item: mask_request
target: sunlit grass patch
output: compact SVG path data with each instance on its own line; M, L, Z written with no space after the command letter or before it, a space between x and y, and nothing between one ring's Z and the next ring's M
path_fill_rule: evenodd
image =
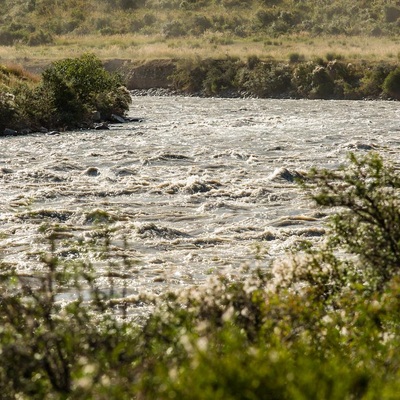
M328 53L339 54L348 61L363 59L369 62L394 61L398 52L398 43L390 38L340 37L332 37L328 36L314 37L307 35L288 35L277 38L261 37L240 38L225 34L205 32L201 35L182 38L165 38L161 35L149 35L127 34L106 36L98 34L94 34L82 36L66 35L56 37L53 45L31 47L19 45L13 47L5 46L0 46L0 61L27 64L34 61L46 63L63 58L78 56L88 51L94 52L100 59L118 59L141 60L195 58L219 58L223 56L238 57L244 61L250 55L256 55L261 58L266 57L271 57L278 61L287 61L292 53L302 54L306 60L311 60L316 57L323 57Z

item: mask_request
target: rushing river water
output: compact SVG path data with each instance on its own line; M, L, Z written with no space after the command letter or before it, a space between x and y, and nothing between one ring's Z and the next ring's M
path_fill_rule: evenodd
M109 131L66 132L59 135L35 135L0 138L0 257L24 273L31 274L40 269L39 254L50 246L45 239L51 231L56 231L58 240L57 253L61 259L90 259L102 275L111 268L117 273L123 271L128 294L147 292L159 293L167 288L201 284L212 274L230 274L234 280L242 264L254 266L259 258L268 258L283 254L301 239L322 240L325 216L306 198L293 179L311 167L334 168L345 162L348 151L363 152L375 150L397 162L400 144L400 110L397 102L261 100L253 99L214 99L171 97L134 97L130 116L143 118L143 122L112 125ZM110 255L117 265L102 262L101 250L95 245L106 222L110 229ZM133 262L129 265L122 262L124 255Z

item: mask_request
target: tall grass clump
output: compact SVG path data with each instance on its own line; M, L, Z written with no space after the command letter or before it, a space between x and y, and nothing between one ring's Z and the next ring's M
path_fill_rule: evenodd
M327 240L317 248L306 242L290 256L253 271L246 269L242 279L235 282L224 276L216 277L205 286L166 294L154 300L155 308L139 325L129 318L128 304L142 304L150 299L125 297L124 291L115 290L112 280L116 270L110 271L110 288L102 289L96 284L96 269L89 262L63 261L56 256L57 242L53 235L50 252L42 257L43 272L32 276L21 275L9 265L1 264L0 300L0 386L3 398L108 399L261 399L396 399L399 391L400 299L400 245L399 202L400 178L396 169L385 163L379 155L373 153L360 157L350 155L348 165L338 170L312 170L302 178L301 184L318 207L334 211L327 232ZM129 276L129 260L124 257L119 276ZM98 234L105 239L102 254L107 255L110 237Z

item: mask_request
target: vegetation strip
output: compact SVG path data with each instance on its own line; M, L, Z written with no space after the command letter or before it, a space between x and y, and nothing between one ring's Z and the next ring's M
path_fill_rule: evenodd
M107 125L98 122L110 120L122 121L131 101L131 97L126 88L134 89L139 81L141 89L155 85L172 90L176 94L235 97L328 99L400 99L400 69L390 64L381 63L377 65L354 64L334 59L329 61L321 59L302 63L294 55L290 63L281 63L273 61L264 61L255 56L251 57L245 62L237 58L151 62L131 71L131 63L117 63L119 67L107 66L112 72L107 72L102 63L95 55L87 53L77 58L66 59L54 62L44 70L41 79L17 66L0 66L0 132L7 135L44 131L86 128L107 129Z

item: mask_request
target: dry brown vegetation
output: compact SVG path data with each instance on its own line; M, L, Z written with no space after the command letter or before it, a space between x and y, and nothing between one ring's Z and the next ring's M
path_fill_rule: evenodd
M87 52L94 52L100 59L124 59L140 61L148 61L156 59L184 59L237 57L244 60L251 56L256 56L263 59L271 59L282 62L288 61L293 53L297 53L302 56L305 61L321 57L331 56L352 62L364 60L369 63L374 63L383 61L395 64L399 61L399 38L384 38L334 36L312 37L308 35L290 35L272 39L267 37L249 40L238 38L227 40L223 34L209 36L165 39L159 36L140 36L129 34L104 37L99 35L75 36L61 36L55 39L54 44L31 47L26 45L8 46L0 46L0 62L20 64L30 67L40 66L65 57L73 57L81 55Z
M62 1L44 0L3 0L0 15L0 61L15 62L25 64L44 63L67 57L75 57L87 52L93 52L102 59L113 59L147 60L171 58L205 58L238 57L243 60L251 56L287 61L294 52L306 60L333 54L350 61L365 60L369 62L398 62L400 25L400 8L395 1L378 0L373 2L355 0L350 4L344 0L327 1L319 0L314 2L293 0L99 0L66 0Z

